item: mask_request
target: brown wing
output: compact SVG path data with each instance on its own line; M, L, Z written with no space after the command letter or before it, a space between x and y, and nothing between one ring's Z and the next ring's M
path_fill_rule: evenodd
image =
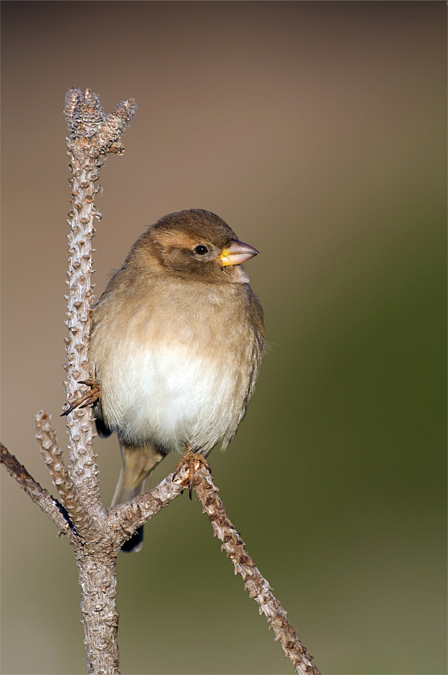
M243 408L240 420L244 417L248 404L252 396L254 390L259 367L263 356L265 347L264 338L264 321L263 310L258 299L249 288L249 306L248 310L249 318L253 335L253 343L251 359L252 366L249 377L248 385Z

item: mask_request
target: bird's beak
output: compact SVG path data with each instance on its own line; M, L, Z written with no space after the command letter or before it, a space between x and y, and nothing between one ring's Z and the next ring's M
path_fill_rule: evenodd
M222 267L233 265L239 265L260 253L255 248L245 243L238 240L232 240L229 246L223 249L219 257Z

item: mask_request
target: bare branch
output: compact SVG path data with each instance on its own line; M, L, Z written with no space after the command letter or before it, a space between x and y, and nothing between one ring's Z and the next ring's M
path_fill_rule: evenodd
M71 476L73 485L66 483L72 501L67 502L73 512L77 529L82 538L82 545L75 547L82 595L81 600L89 674L119 675L117 638L118 616L115 601L116 573L115 560L118 549L114 538L115 532L108 526L107 513L100 497L97 464L92 445L93 429L92 409L77 406L85 401L93 402L92 393L99 394L90 378L88 356L92 291L92 239L95 233L93 225L94 218L100 219L101 215L95 207L94 200L99 188L95 184L109 151L120 155L123 151L120 139L136 111L136 104L132 99L118 104L107 118L96 94L87 89L83 92L72 88L66 95L65 114L69 132L67 146L72 176L71 208L68 217L70 232L68 236L70 257L68 274L67 321L69 335L66 339L67 363L66 396L73 406L67 412L67 424L70 442ZM84 388L92 385L94 390Z
M137 105L134 99L122 101L116 105L110 114L106 116L98 95L87 88L84 93L77 89L71 89L67 92L64 113L66 118L71 140L78 142L78 146L83 151L87 146L90 150L90 156L98 161L100 155L110 152L117 153L117 145L120 141L122 136L128 127L137 109Z
M137 105L134 99L119 102L107 117L103 128L98 134L101 145L104 150L116 154L123 154L124 148L120 141L121 137L128 127L137 109Z
M35 417L36 438L39 442L41 454L42 454L53 482L61 497L63 505L67 511L71 522L77 531L82 530L86 525L93 528L94 524L85 511L80 501L71 478L69 470L64 463L61 450L58 445L55 432L51 425L51 417L44 411L39 411Z
M76 400L83 396L83 391L79 389L80 381L89 381L88 348L90 325L90 311L92 295L92 239L95 233L92 220L102 218L93 203L98 190L95 184L99 177L99 170L105 161L107 152L122 152L122 147L117 151L117 145L136 111L136 105L133 99L119 103L107 118L96 94L87 88L84 93L76 89L70 89L66 96L65 114L70 135L66 142L73 176L71 180L72 188L71 208L68 220L70 227L69 241L70 261L68 276L69 287L67 321L69 335L67 339L67 374L66 391L68 400ZM86 534L90 528L87 513L99 521L105 518L106 512L100 498L97 468L92 446L93 429L91 410L78 408L68 415L67 425L69 430L73 481L85 513Z
M90 675L120 675L117 638L118 626L118 612L116 606L116 558L112 556L85 554L81 547L75 550L78 559L79 581L82 594L81 605L85 635L85 644L87 656L87 670Z
M158 513L163 508L173 501L184 489L184 481L188 479L187 468L181 459L178 469L168 476L149 492L136 498L131 501L111 507L108 512L108 524L115 533L114 540L118 551L125 541L129 539L135 531Z
M285 655L291 660L296 672L302 675L320 675L319 671L312 662L312 658L309 654L296 635L295 630L286 618L286 611L275 597L267 580L263 577L248 553L245 544L234 526L227 516L225 507L218 494L219 489L214 485L208 465L204 459L200 457L194 466L194 476L189 475L191 470L191 457L187 454L178 466L182 468L182 462L186 463L187 469L183 476L179 475L180 483L187 487L191 482L203 506L203 512L208 515L215 536L221 540L223 549L231 560L235 570L235 574L240 574L244 581L244 586L259 605L259 612L265 615L270 628L274 631L275 639L280 641Z
M34 479L20 462L7 449L2 443L0 443L1 455L1 462L13 478L17 481L20 486L29 496L53 522L59 528L61 532L68 535L70 532L70 522L66 512L62 505L55 499L38 483Z
M65 504L65 494L74 486L70 485L70 478L62 456L62 451L59 447L57 442L56 433L51 425L51 416L41 409L35 416L35 426L36 432L35 437L38 441L40 446L40 451L43 456L54 485L58 490Z

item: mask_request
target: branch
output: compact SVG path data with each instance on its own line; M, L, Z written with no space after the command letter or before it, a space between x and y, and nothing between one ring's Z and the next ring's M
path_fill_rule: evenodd
M269 625L274 630L275 640L280 641L285 655L290 659L296 672L302 675L320 675L305 647L301 643L296 634L294 629L286 618L286 611L275 597L267 580L263 577L248 553L245 545L236 529L227 516L225 507L218 494L219 490L213 482L208 464L204 458L196 456L197 462L191 468L191 454L185 456L177 468L185 471L182 476L179 472L178 482L185 487L192 484L203 506L203 512L207 514L213 529L214 535L222 541L222 548L231 560L235 570L235 574L240 574L244 581L244 586L259 605L259 612L265 615ZM195 472L192 477L191 471Z
M67 400L78 402L88 390L89 374L88 354L92 292L92 239L95 233L93 221L102 217L93 203L100 188L95 185L108 152L120 154L124 151L120 139L136 111L136 105L133 99L119 103L107 118L96 94L87 89L83 92L72 88L66 95L65 115L69 132L67 146L72 176L71 208L67 218L71 229L68 238L70 255L68 272L67 323L69 335L66 339L67 365L67 380L65 384ZM115 559L117 551L111 530L107 525L107 512L100 498L98 471L92 446L93 434L92 409L76 407L66 411L71 464L70 473L73 483L69 485L64 475L63 480L74 498L69 502L83 545L75 548L82 592L81 605L84 626L88 673L119 675L117 636L118 616L115 600L116 590L116 576Z
M51 417L44 411L39 411L35 417L36 438L39 442L40 446L40 451L46 464L54 485L58 491L64 506L72 523L77 531L87 527L95 527L92 519L85 513L80 501L69 472L63 461L62 452L58 445L55 432L51 425Z
M48 493L48 491L35 481L25 468L7 449L0 441L1 457L1 462L12 477L17 481L20 486L28 495L54 523L60 530L62 534L70 534L70 522L66 512L62 505Z
M69 241L70 261L68 273L67 320L69 335L66 339L67 351L67 379L65 386L68 400L79 399L84 394L79 385L89 379L88 351L92 289L92 239L95 233L92 220L102 218L93 201L100 188L95 186L108 152L123 153L120 139L136 111L136 105L133 99L119 103L107 117L97 95L87 88L84 93L77 89L70 89L66 96L65 114L70 136L67 140L68 155L73 176L70 180L72 187L71 208L68 219L70 227ZM77 512L76 518L84 537L97 536L106 515L106 511L101 501L99 489L98 472L92 445L93 433L92 414L90 409L77 408L68 414L67 423L69 433L73 483L78 499L73 505ZM96 532L92 532L92 522L97 522Z
M149 492L130 501L110 508L108 512L108 524L114 532L114 541L118 552L124 542L128 540L137 529L146 523L184 491L184 482L188 480L188 467L184 465L184 459L182 459L176 471L168 476Z

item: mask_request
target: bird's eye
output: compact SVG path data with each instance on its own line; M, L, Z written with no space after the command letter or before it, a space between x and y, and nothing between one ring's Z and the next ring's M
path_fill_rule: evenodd
M204 255L209 252L207 246L203 245L197 245L194 249L194 253L195 253L198 255Z

